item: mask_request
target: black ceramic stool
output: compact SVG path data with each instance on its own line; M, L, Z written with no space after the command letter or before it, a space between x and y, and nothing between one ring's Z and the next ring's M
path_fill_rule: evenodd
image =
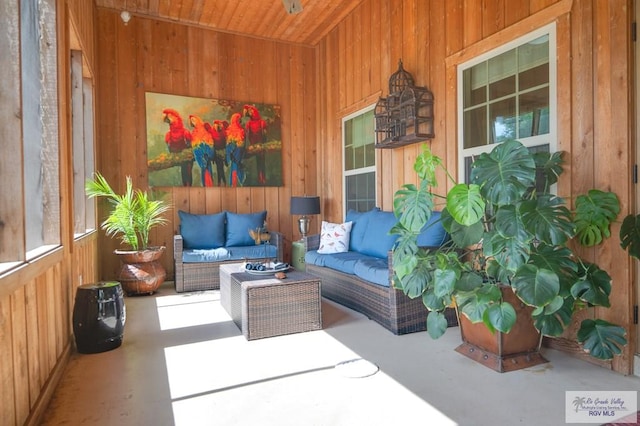
M75 299L73 315L73 327L77 349L81 353L97 353L115 349L121 345L123 337L126 314L122 288L120 283L116 281L106 281L82 285L78 287Z

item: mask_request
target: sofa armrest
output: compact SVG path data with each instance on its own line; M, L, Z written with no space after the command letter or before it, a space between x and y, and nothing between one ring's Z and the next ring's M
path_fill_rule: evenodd
M178 263L182 263L183 255L183 237L179 234L175 235L174 236L174 261Z
M302 241L304 246L304 249L305 253L309 251L316 250L319 248L320 242L320 234L313 234L315 235L311 235L303 237Z

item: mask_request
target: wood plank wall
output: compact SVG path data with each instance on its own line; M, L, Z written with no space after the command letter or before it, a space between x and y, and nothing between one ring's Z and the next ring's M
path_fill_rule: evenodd
M71 201L67 194L73 180L71 163L68 116L70 73L68 65L59 65L58 70L58 83L60 127L59 132L60 152L62 225L61 230L62 240L59 248L18 268L0 276L0 380L0 425L40 424L40 420L67 364L73 342L72 325L71 321L76 288L83 283L95 282L98 278L97 232L91 233L77 240L73 239L73 215ZM79 29L77 40L91 59L94 54L94 8L92 3L84 0L55 1L57 29L58 64L69 64L69 26ZM85 64L92 72L93 60L89 59Z
M572 169L564 175L560 187L563 196L568 197L592 187L615 191L621 200L624 214L633 210L631 172L634 159L632 139L630 49L630 24L633 12L632 2L625 0L600 1L541 0L485 1L469 0L370 0L364 2L318 44L318 142L320 192L324 208L323 218L332 221L343 220L341 163L329 160L341 151L341 117L376 101L378 95L388 95L388 78L396 70L400 58L419 86L429 86L435 97L435 137L429 144L434 152L445 159L449 169L455 172L457 167L457 109L456 64L469 59L550 22L557 23L559 146L568 152L566 169ZM628 326L630 342L623 356L614 361L612 369L628 374L632 369L632 354L636 344L631 312L634 299L631 261L619 247L617 225L611 230L614 237L601 247L581 253L589 259L596 259L613 277L612 309L605 309L597 314ZM392 209L393 193L404 183L417 182L412 166L421 144L376 152L377 169L378 205L385 210ZM566 350L577 351L575 345L562 342ZM585 315L594 315L594 311L585 311Z
M98 8L97 21L98 46L97 124L97 167L113 185L122 190L126 174L131 176L136 187L147 188L145 102L145 91L188 96L279 104L282 110L283 170L284 187L226 188L160 188L169 195L174 206L169 225L159 229L152 237L152 244L168 246L163 261L169 277L173 277L173 236L179 225L178 210L200 213L213 213L225 210L244 213L267 209L268 228L282 232L287 240L287 257L290 240L299 238L296 219L289 214L290 195L316 194L318 183L316 160L316 122L315 49L220 33L196 27L134 17L125 27L116 11ZM100 241L101 251L105 255L101 260L101 277L114 278L118 268L117 259L108 255L117 243L102 236ZM318 221L314 221L312 230L318 231Z

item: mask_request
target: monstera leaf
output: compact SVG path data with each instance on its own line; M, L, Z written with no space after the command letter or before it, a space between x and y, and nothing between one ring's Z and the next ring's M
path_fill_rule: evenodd
M629 255L637 259L640 259L640 215L627 215L623 221L620 231L621 247L626 250L628 250Z
M593 189L589 191L586 195L581 195L576 198L575 220L577 231L577 235L581 244L587 246L593 246L601 243L604 237L610 237L610 225L616 218L620 211L619 202L616 194Z
M456 184L447 194L447 202L446 209L456 222L465 226L469 226L481 221L485 213L485 202L481 195L480 186L476 185Z
M627 344L626 335L624 328L599 319L593 320L589 319L583 321L577 335L577 339L582 345L585 351L589 353L593 357L604 360L609 360L622 352L621 347Z
M571 213L564 205L564 199L547 194L539 196L533 200L528 200L523 202L520 207L523 222L528 230L535 235L538 240L554 245L564 244L567 240L573 236L575 231L574 226L571 220Z
M497 145L489 154L483 153L472 163L471 176L471 182L480 185L483 196L487 198L491 204L498 205L511 204L521 199L523 194L535 184L536 170L535 161L527 148L517 141L511 140Z
M412 184L404 184L401 189L397 191L394 197L394 214L399 218L399 222L408 230L412 232L419 233L430 217L433 209L433 196L428 190L424 181L419 188Z

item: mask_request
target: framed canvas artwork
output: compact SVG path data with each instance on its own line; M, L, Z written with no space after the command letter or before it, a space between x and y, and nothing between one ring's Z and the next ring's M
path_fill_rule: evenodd
M147 92L145 97L146 103L147 156L149 187L170 186L237 187L250 186L282 186L282 152L280 107L276 105L202 98Z

